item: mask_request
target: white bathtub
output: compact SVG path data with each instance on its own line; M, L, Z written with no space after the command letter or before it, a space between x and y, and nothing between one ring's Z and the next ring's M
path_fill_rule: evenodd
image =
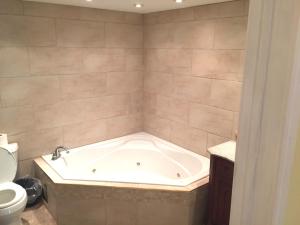
M62 157L56 160L51 160L52 154L43 156L44 160L64 179L69 180L94 181L137 183L166 185L179 186L185 186L190 184L209 175L209 159L199 155L173 144L146 133L138 133L134 134L72 149L68 152L62 152Z

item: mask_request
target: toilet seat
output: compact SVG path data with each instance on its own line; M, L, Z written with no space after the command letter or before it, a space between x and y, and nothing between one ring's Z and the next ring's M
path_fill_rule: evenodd
M1 193L7 192L7 197L1 201L1 198L0 201L0 209L3 209L11 206L18 203L19 202L23 199L24 199L24 196L27 196L25 189L23 188L17 184L10 182L6 182L8 183L4 183L0 184L0 195L1 197Z
M17 169L17 148L19 147L15 144L13 150L9 149L4 146L0 146L0 225L22 225L21 216L22 212L23 212L27 202L27 194L25 189L18 185L12 182L15 177Z

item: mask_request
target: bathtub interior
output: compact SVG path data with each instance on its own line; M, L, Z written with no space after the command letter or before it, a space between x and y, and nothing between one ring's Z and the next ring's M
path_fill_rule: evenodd
M166 141L146 133L138 133L77 148L72 149L68 152L63 152L61 158L55 161L51 160L51 155L42 156L44 159L63 179L70 180L103 181L114 182L139 183L152 184L184 186L188 185L200 179L207 177L209 173L209 159L199 155Z

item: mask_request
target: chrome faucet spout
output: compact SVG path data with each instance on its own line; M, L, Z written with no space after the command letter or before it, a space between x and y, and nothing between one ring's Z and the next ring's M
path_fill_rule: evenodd
M68 148L64 146L60 146L56 147L56 148L54 152L53 151L52 158L50 159L55 160L56 160L61 157L61 152L64 151L68 151Z

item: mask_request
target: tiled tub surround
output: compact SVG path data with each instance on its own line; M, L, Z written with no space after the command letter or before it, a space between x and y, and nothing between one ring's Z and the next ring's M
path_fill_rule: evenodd
M207 148L233 138L238 125L239 106L241 93L247 23L248 1L237 1L148 14L144 16L144 45L145 61L144 84L144 127L145 131L175 143L203 155L207 155Z
M42 182L46 191L46 199L45 204L55 219L58 225L121 225L201 225L205 224L206 219L207 201L207 186L208 178L205 178L185 187L181 187L161 185L154 185L122 183L96 182L62 180L46 162L41 158L35 160L35 169L36 175Z
M142 15L138 14L40 3L12 0L0 0L0 132L9 133L9 142L18 142L20 147L19 156L21 170L19 176L28 173L32 164L32 159L43 154L52 152L55 147L62 144L72 147L88 144L142 130L143 62L143 20Z
M205 156L208 147L233 138L237 126L244 55L248 2L243 0L142 15L138 14L86 8L29 2L17 0L0 0L0 132L9 134L9 142L19 142L20 148L19 176L30 172L33 158L52 152L56 146L62 144L72 147L80 146L143 130Z

